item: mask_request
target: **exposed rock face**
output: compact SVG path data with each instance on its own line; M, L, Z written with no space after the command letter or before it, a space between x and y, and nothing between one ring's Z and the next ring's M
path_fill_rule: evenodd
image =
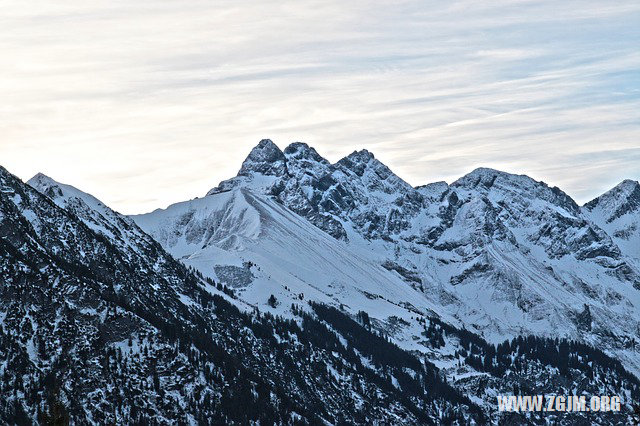
M610 223L627 214L640 211L640 182L629 180L625 180L603 195L585 204L585 209L592 212L596 211L602 214L606 223Z
M248 176L254 173L257 173L268 176L283 176L286 172L285 162L286 160L281 150L269 139L262 139L259 143L250 153L243 163L238 175L241 176Z
M576 317L576 322L577 326L580 330L589 331L591 330L592 318L589 306L585 304L583 310Z
M584 216L607 232L615 242L617 246L621 248L631 263L635 264L636 268L640 267L640 224L640 182L629 180L625 180L609 191L586 204L583 208ZM627 278L634 281L640 289L640 281L631 275ZM626 274L628 270L624 268Z

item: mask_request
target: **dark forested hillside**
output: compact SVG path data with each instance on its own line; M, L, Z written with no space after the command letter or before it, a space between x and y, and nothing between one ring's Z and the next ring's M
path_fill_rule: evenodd
M632 404L640 398L640 382L637 377L626 370L619 361L588 345L563 339L552 339L533 336L520 336L495 345L489 343L481 337L464 329L459 329L434 318L425 320L425 336L433 347L440 348L446 347L455 353L447 360L455 366L448 369L447 375L453 378L451 385L458 389L464 389L465 396L483 399L490 408L489 417L503 424L537 424L551 421L555 424L626 424L633 411ZM591 396L614 395L621 397L624 403L620 413L555 412L551 413L497 413L496 395L584 395L587 399Z

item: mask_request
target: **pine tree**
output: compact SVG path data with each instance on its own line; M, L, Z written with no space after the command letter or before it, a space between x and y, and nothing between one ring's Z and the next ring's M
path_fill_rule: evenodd
M269 298L267 303L273 308L275 308L276 307L278 303L276 298L272 293L271 296Z

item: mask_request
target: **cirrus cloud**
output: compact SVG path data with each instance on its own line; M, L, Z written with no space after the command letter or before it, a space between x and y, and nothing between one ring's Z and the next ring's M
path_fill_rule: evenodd
M355 149L368 148L406 180L416 185L438 180L452 180L480 165L528 175L559 186L582 203L625 178L639 179L640 119L640 4L632 0L606 4L594 1L391 2L373 1L259 1L142 0L137 2L88 0L61 3L11 1L3 6L0 65L0 163L25 179L40 171L89 191L124 213L139 213L202 194L219 181L234 175L251 147L261 138L270 137L282 146L303 139L333 161Z

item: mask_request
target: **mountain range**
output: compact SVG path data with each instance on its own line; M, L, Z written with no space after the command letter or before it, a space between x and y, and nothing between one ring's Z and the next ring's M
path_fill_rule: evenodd
M206 424L259 422L263 424L367 424L372 423L534 424L545 419L562 425L597 419L588 413L496 413L496 394L574 393L622 395L626 403L622 413L596 414L603 425L625 423L639 394L640 356L635 346L640 332L640 183L628 179L582 207L558 188L529 178L489 169L478 169L452 183L440 182L413 188L364 149L331 164L305 143L293 143L282 151L270 140L261 140L244 161L238 175L215 186L205 196L130 218L115 212L91 195L39 173L26 184L0 167L0 257L3 285L0 295L0 391L7 396L0 405L0 418L7 423L28 424L34 420L75 419L75 423Z
M420 350L414 339L420 328L410 317L417 315L435 315L456 326L466 328L494 342L519 335L563 337L590 343L621 359L634 373L640 371L640 358L633 348L640 332L640 183L628 180L582 207L560 189L531 178L480 168L450 184L440 182L413 188L366 150L355 152L332 165L305 143L292 143L282 152L271 140L263 140L251 151L236 177L220 183L204 197L131 218L175 257L209 277L237 288L243 299L256 305L264 304L270 292L283 302L279 314L302 294L324 303L347 305L352 311L367 310L403 348ZM389 317L403 318L410 324L398 327Z

